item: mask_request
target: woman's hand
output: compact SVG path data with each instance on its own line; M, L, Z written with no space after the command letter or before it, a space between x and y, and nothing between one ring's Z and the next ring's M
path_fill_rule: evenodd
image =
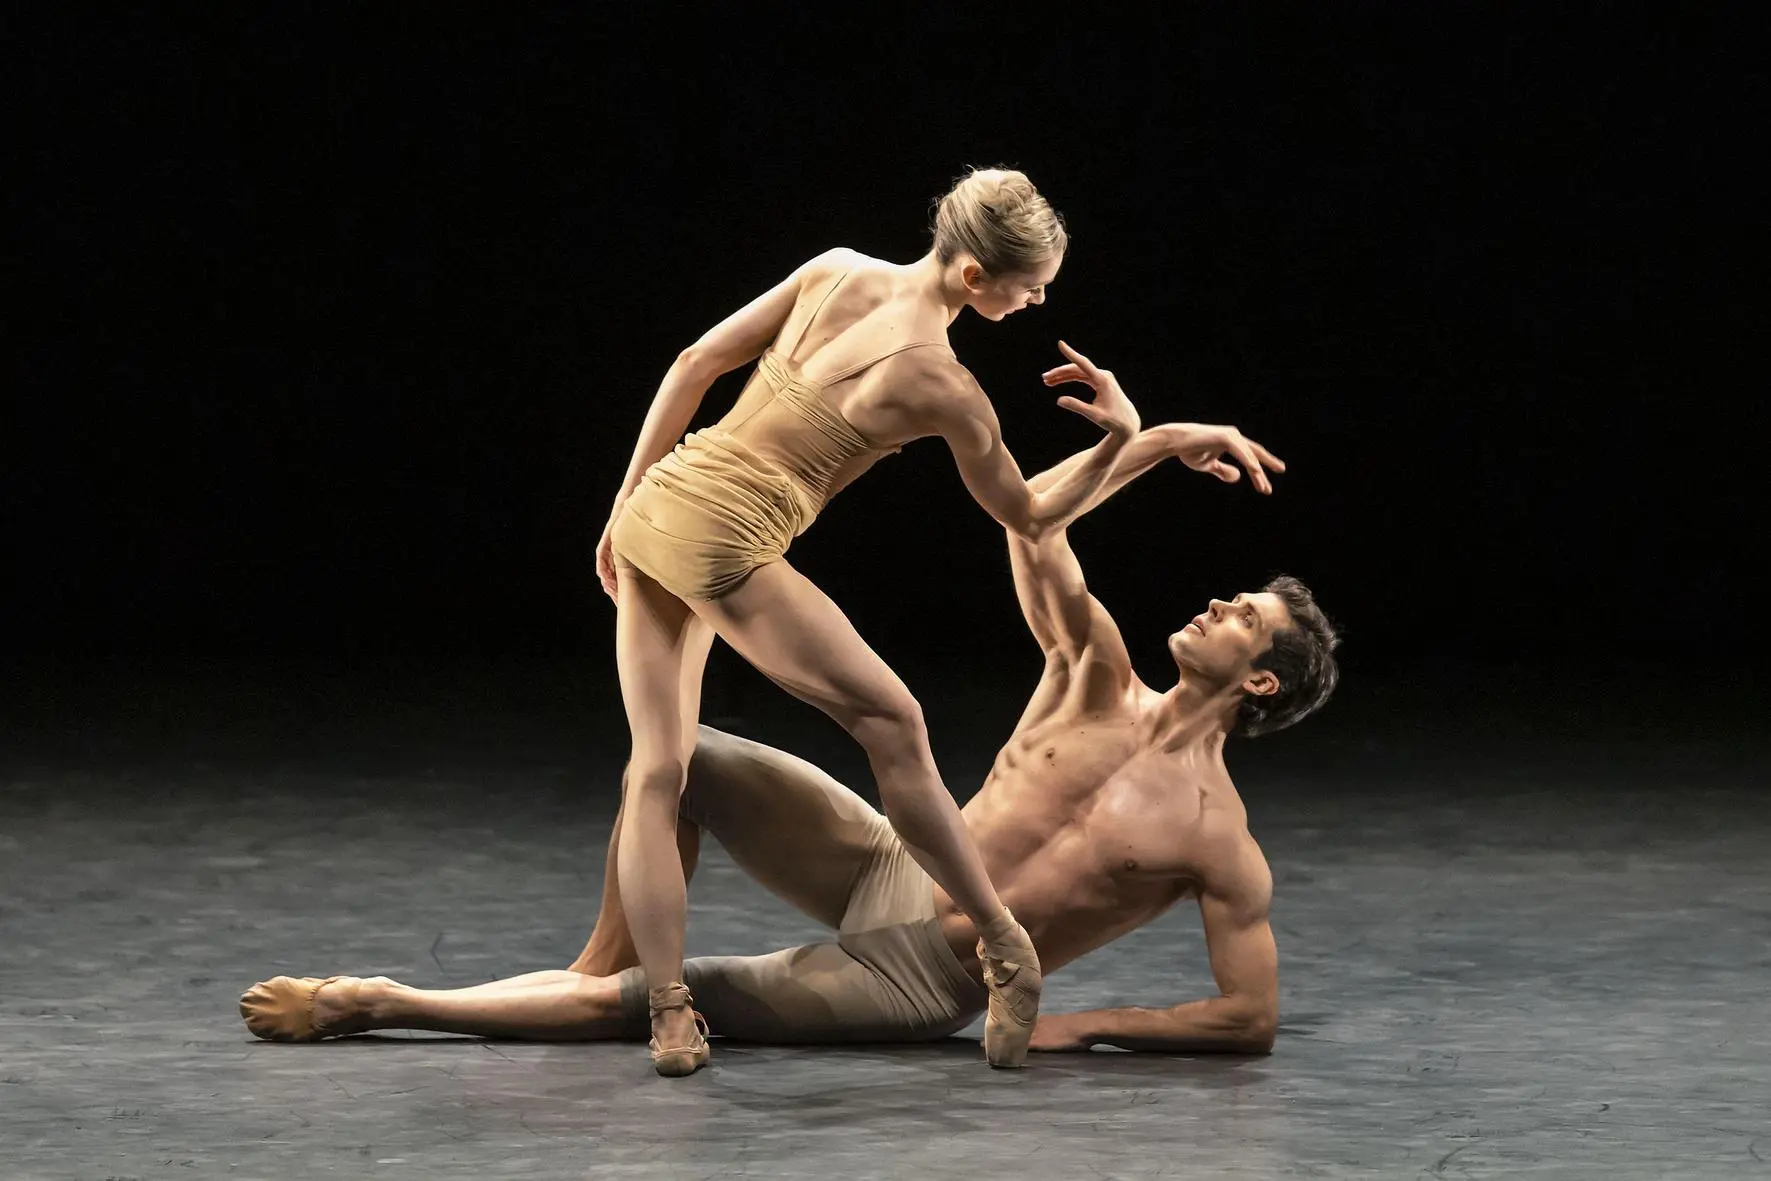
M1069 382L1084 383L1094 389L1095 397L1092 403L1067 395L1056 400L1059 406L1086 417L1109 434L1125 442L1137 434L1141 424L1136 410L1110 371L1100 369L1061 340L1058 348L1071 362L1048 371L1042 377L1048 388Z
M624 504L624 500L618 501L596 547L596 568L599 579L604 590L612 600L618 602L618 586L615 569L612 544L612 530Z
M1222 457L1227 455L1247 471L1255 488L1263 494L1271 494L1272 486L1267 474L1267 468L1279 474L1285 471L1285 464L1260 444L1247 438L1234 426L1176 423L1160 429L1170 432L1172 453L1189 468L1210 474L1227 483L1238 482L1243 472Z

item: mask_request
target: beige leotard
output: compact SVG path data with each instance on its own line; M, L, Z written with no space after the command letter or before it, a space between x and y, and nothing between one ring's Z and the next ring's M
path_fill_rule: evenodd
M899 352L918 347L947 347L944 341L922 340L900 345L816 381L806 378L791 357L835 289L849 276L845 271L826 292L793 346L784 352L776 345L764 352L733 408L714 426L691 434L645 473L616 522L611 541L617 558L633 565L684 600L714 600L738 587L754 569L780 558L834 494L898 446L877 443L862 434L826 399L824 391Z

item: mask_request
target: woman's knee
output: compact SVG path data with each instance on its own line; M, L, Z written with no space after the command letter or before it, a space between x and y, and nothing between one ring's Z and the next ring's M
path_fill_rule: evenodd
M646 757L636 753L627 766L623 779L625 795L630 799L654 799L660 796L667 796L673 805L680 795L686 781L688 762L677 754Z
M869 753L886 753L920 749L927 744L926 720L920 704L907 690L875 702L862 704L844 721L845 727Z

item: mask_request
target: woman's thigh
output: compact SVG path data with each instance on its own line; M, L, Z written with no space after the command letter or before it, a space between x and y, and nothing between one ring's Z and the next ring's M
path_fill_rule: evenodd
M692 748L699 701L700 669L707 657L707 631L687 604L632 565L620 564L617 569L619 595L616 630L616 649L620 686L631 732L633 764L647 772L672 763L683 767Z
M827 713L846 727L867 718L891 718L909 721L916 716L917 705L904 683L864 640L844 613L825 593L783 559L758 568L736 590L716 600L695 602L694 609L740 655L787 691Z

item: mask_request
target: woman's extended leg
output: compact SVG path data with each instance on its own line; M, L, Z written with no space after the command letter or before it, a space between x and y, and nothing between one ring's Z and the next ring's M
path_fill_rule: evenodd
M1043 983L1038 957L1026 933L1002 905L956 805L934 765L921 708L898 677L862 639L844 614L822 591L782 560L756 569L738 589L716 601L695 603L694 608L733 648L781 686L831 715L865 748L887 816L909 853L969 917L981 936L980 951L990 1002L984 1037L985 1056L993 1066L1018 1066L1026 1059Z
M831 716L863 746L875 775L886 816L916 860L981 929L1004 909L966 830L958 808L935 767L921 708L904 684L862 638L836 603L783 559L756 569L738 589L717 600L693 605L735 650L782 687Z
M710 640L706 630L696 628L689 607L644 573L622 562L618 567L619 590L616 645L621 687L632 736L617 855L620 902L650 989L681 982L686 899L685 882L676 844L678 804L695 735L700 679ZM690 1010L680 1007L660 1011L652 1026L660 1047L683 1047L694 1043L696 1035Z

